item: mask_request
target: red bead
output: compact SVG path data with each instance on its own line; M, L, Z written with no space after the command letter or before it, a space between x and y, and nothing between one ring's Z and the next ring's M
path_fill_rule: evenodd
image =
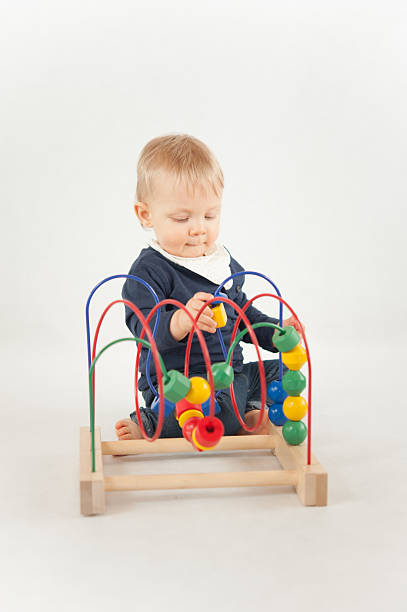
M187 441L192 442L192 432L193 430L197 425L201 419L197 417L191 417L193 418L187 420L182 429L183 436Z
M197 426L195 433L195 437L197 442L204 447L210 448L216 445L219 441L223 435L224 431L224 427L222 422L216 417L207 416L200 420Z
M196 409L201 411L201 405L199 404L193 404L184 398L178 402L177 402L175 407L176 413L176 418L178 419L181 414L187 410Z

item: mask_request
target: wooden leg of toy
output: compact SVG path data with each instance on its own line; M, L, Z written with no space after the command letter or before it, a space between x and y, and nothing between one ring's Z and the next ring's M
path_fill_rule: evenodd
M282 428L272 425L272 430L276 441L275 454L284 470L297 470L298 474L298 481L296 486L297 494L304 505L309 506L323 506L327 505L328 484L328 478L327 473L318 461L314 455L311 455L311 465L307 465L307 457L306 444L295 446L288 445L284 439L282 433Z
M100 428L95 428L95 472L92 472L91 433L89 427L81 427L80 432L80 507L82 515L88 515L103 514L105 511L105 498L103 468L101 445L101 435Z
M327 473L321 465L311 465L309 466L304 466L298 473L297 494L304 505L309 506L326 506L327 504L328 482Z

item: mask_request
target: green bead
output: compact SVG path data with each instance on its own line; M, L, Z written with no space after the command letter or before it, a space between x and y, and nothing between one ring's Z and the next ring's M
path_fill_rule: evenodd
M281 331L276 329L274 333L272 338L274 346L281 352L287 352L292 350L299 344L300 340L300 336L293 326L287 326Z
M306 387L306 379L304 375L298 370L288 370L283 376L282 380L282 384L283 388L289 396L299 396Z
M283 425L282 430L283 436L286 442L291 445L298 445L302 443L305 439L307 435L307 428L305 424L301 421L293 421L289 420Z
M214 382L215 391L216 390L228 388L234 379L234 373L233 369L230 365L225 362L219 362L212 365L212 371Z
M165 398L171 402L176 403L182 399L186 396L190 388L190 380L186 377L180 372L176 370L170 370L168 373L168 379L166 380L163 379L163 389Z

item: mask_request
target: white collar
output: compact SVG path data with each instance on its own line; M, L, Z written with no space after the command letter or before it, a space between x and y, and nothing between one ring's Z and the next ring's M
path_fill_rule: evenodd
M190 258L173 255L163 250L155 239L148 240L148 245L160 253L169 260L206 278L215 284L220 285L225 279L231 275L230 262L230 254L223 245L218 242L215 243L208 254L203 256ZM224 285L226 289L230 288L233 284L233 279Z

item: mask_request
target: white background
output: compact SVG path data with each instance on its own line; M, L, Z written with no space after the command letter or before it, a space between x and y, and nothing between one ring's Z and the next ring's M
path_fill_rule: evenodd
M405 283L407 48L407 11L403 2L319 1L182 1L54 2L2 1L0 17L2 276L1 354L2 546L2 610L62 610L162 609L179 610L364 610L404 610L406 518ZM107 495L106 516L80 518L78 492L78 433L88 421L84 307L89 290L106 275L126 273L146 239L132 211L138 154L148 139L169 132L187 132L205 141L219 159L225 174L222 240L244 267L270 275L306 325L313 365L314 451L330 475L328 508L302 508L296 495L284 489L229 489ZM114 438L114 422L132 411L133 346L128 343L107 352L98 370L97 420L104 440ZM139 471L201 471L268 467L267 457L245 457L147 460L136 464ZM128 334L120 306L107 319L99 345ZM105 305L120 296L121 280L99 291L92 307L93 326ZM111 459L106 471L135 471L134 461ZM245 285L249 296L269 288L250 278ZM276 312L275 304L265 300L259 306L271 314Z

